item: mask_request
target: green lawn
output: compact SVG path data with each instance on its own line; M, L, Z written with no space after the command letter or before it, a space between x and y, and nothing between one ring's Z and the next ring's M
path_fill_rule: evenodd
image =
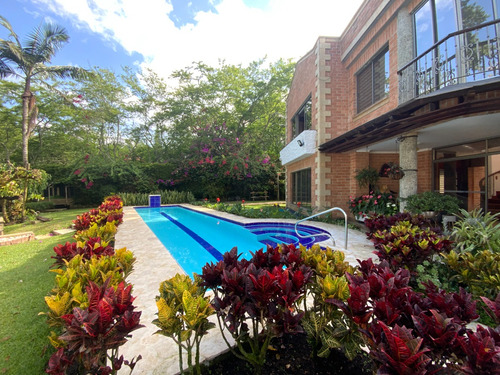
M36 221L34 224L31 222L27 222L20 224L6 225L4 228L4 234L9 234L19 232L33 231L37 235L47 234L54 230L59 229L68 228L72 224L72 220L76 219L76 216L90 210L85 208L79 208L77 209L73 209L50 212L42 212L41 216L52 219L51 221L45 222Z
M53 247L60 243L64 243L71 240L72 234L51 237L22 244L0 247L0 374L40 374L44 373L45 366L52 352L52 348L47 339L50 331L44 316L39 316L38 313L47 310L43 296L48 295L54 284L54 274L48 271L52 263ZM74 218L76 211L71 209ZM22 229L21 231L34 229Z

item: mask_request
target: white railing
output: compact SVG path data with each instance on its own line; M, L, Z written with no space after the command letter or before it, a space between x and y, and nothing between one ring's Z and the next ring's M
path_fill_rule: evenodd
M310 216L300 220L295 223L295 231L298 237L301 238L310 238L318 235L302 235L298 232L297 227L299 224L313 218L329 213L335 211L340 211L343 213L345 221L345 243L344 247L347 251L348 237L347 216L346 212L342 209L338 207L334 207L334 208L329 209L316 214ZM328 231L328 233L334 244L335 246L335 241L332 235Z

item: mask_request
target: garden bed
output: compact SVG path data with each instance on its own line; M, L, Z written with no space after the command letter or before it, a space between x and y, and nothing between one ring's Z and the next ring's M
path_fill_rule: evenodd
M367 354L361 355L350 361L339 351L333 351L328 358L317 358L315 361L311 356L311 349L309 345L305 334L289 335L273 340L267 354L266 361L262 370L262 375L300 374L309 375L328 375L342 374L357 375L372 374L373 369L371 360ZM245 361L234 356L230 351L217 357L208 365L203 368L202 374L211 374L230 375L234 374L245 375L249 375L254 374L252 366Z

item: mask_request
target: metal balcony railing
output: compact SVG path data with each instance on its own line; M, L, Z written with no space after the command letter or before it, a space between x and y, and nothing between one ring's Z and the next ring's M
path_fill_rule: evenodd
M477 26L464 29L450 34L412 60L398 71L399 79L399 102L402 103L414 98L431 93L437 90L450 86L496 77L500 75L499 51L500 43L500 18Z

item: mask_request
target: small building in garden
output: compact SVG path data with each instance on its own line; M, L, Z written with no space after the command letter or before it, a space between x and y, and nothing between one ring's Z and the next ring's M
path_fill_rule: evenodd
M286 169L286 199L288 204L310 204L316 211L335 206L347 209L349 197L367 193L369 188L358 186L356 172L370 167L381 172L376 189L395 192L402 198L424 191L434 191L458 197L463 208L470 210L477 208L496 212L496 200L500 201L500 64L499 60L500 30L500 0L365 0L340 37L319 37L311 50L298 61L287 101L286 145L281 152L281 160ZM403 170L405 176L383 173L388 165L397 165Z

